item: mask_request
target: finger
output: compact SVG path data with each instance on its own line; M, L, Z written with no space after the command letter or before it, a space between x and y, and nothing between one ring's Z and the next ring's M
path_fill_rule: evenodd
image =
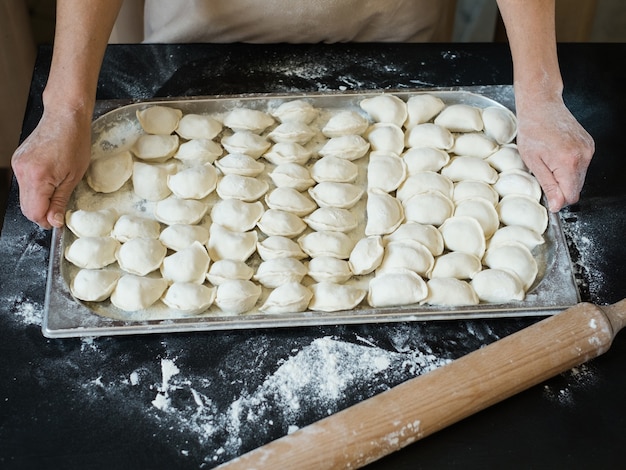
M548 207L551 212L558 212L566 203L566 199L560 186L552 171L540 160L533 165L532 171L544 192L548 203Z
M27 182L22 182L19 186L20 206L24 215L30 220L36 223L41 227L49 230L51 226L47 218L47 213L49 209L51 193L55 190L52 186L44 184L42 185L34 185Z
M76 184L73 180L66 179L55 190L50 199L49 208L46 215L47 221L51 226L59 228L63 226L65 218L64 216L69 199Z

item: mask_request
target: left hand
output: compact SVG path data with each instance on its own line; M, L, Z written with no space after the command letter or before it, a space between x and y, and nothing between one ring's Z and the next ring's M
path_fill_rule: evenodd
M586 172L594 152L595 146L593 139L568 110L560 96L552 99L537 101L517 110L518 122L517 144L522 159L541 185L547 198L550 211L556 212L565 206L577 202L585 179Z

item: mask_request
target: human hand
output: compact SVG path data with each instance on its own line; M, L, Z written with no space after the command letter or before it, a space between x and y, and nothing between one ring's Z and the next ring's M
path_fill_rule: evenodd
M45 111L36 128L14 153L12 160L12 166L18 182L21 208L26 217L46 229L63 226L65 209L72 192L86 171L90 160L90 133L91 113L61 110Z
M577 202L584 182L587 169L593 155L595 147L593 139L577 121L567 108L560 97L549 100L537 101L517 109L518 123L517 145L522 158L527 166L537 179L545 193L550 211L556 212L566 205Z

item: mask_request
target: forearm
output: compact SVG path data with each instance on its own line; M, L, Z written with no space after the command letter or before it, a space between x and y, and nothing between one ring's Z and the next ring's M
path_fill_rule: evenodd
M498 4L506 29L513 60L514 76L514 85L516 93L516 103L518 108L523 108L538 100L548 100L561 99L563 85L557 57L555 29L555 0L498 0Z
M45 107L62 111L77 112L91 117L94 105L99 72L110 33L123 0L57 0L57 19L53 57L48 81L43 96Z

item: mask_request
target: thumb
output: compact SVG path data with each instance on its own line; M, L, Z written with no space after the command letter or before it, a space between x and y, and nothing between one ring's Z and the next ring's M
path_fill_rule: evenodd
M72 180L66 179L56 188L50 199L50 205L46 216L49 223L54 227L58 228L63 226L65 218L65 211L70 197L75 187L76 183Z

